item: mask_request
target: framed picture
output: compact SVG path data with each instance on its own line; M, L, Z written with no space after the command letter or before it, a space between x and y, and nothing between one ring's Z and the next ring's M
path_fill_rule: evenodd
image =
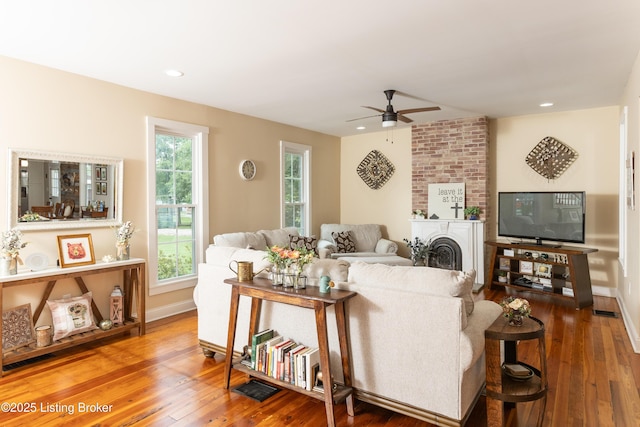
M29 345L35 341L35 334L31 311L31 304L25 304L2 312L2 351L5 352Z
M534 263L530 261L520 261L520 272L524 274L533 274L533 265Z
M95 170L95 177L96 181L100 181L101 179L101 169L100 167L96 167Z
M500 258L499 261L499 269L509 271L511 268L510 263L510 259L508 258Z
M101 180L103 181L107 181L107 168L105 167L101 167Z
M96 183L95 195L99 195L103 194L101 192L101 183L99 182Z
M74 235L68 235L58 236L58 250L60 265L62 268L82 265L95 264L95 258L91 234L78 234Z
M536 275L540 277L549 278L551 278L552 268L553 267L549 264L540 263L536 263L535 267L536 269Z
M107 195L107 184L106 182L102 182L100 183L101 191L101 195Z

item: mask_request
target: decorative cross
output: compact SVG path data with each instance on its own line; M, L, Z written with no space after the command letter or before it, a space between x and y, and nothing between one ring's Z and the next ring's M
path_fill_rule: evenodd
M457 201L454 206L450 206L452 207L450 208L455 210L455 217L457 220L458 216L458 210L463 208L457 204L459 203Z

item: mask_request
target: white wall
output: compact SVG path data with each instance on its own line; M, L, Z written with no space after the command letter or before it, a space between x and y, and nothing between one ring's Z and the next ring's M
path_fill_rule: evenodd
M638 186L639 186L638 176L640 153L640 53L636 61L623 95L620 105L628 107L627 124L627 143L629 152L635 151L636 161L635 191L636 205L635 210L626 209L627 218L626 225L628 270L626 278L620 271L618 284L618 301L622 309L626 326L633 345L636 352L640 352L640 248L638 244L640 236L640 214Z

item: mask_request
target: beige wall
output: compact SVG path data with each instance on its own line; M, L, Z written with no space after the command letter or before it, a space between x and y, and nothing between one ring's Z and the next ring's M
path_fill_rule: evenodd
M638 188L640 184L638 178L640 151L640 53L637 58L620 104L628 107L627 122L627 134L628 152L635 151L635 168L636 206L635 210L626 209L627 220L626 225L628 270L626 277L621 273L618 288L618 299L625 319L625 323L636 352L640 352L640 248L638 244L640 233L640 204Z
M601 108L515 117L493 120L491 125L490 202L493 212L497 212L497 193L501 191L586 191L587 202L586 215L586 241L584 246L597 248L598 252L588 256L593 286L607 289L596 289L596 293L614 294L617 280L618 236L618 107ZM525 164L525 157L539 141L547 136L552 136L573 148L578 154L578 159L556 180L547 180ZM487 218L489 238L496 238L497 217Z
M402 239L411 237L411 229L409 221L412 209L411 180L411 127L400 127L389 131L384 131L342 138L341 151L341 206L340 219L342 223L372 223L384 225L386 229L382 235L398 243L401 255L408 256L407 248ZM395 171L392 177L382 188L375 190L368 187L357 174L357 167L364 157L372 150L378 150L388 158L395 167Z
M147 258L146 183L146 151L145 116L150 116L186 122L209 127L209 193L210 197L209 242L212 235L223 232L279 227L279 143L280 139L312 146L314 200L312 216L313 225L318 229L321 222L339 222L340 142L338 138L200 105L151 94L84 77L6 58L0 57L0 148L4 154L8 147L123 157L125 166L124 199L124 219L133 221L139 230L132 242L132 256ZM191 289L146 298L150 317L158 317L192 303ZM21 253L24 258L32 253L43 252L52 260L56 259L56 236L62 231L26 232L29 244ZM81 230L92 234L97 258L114 253L114 231L108 228ZM41 287L23 287L7 296L3 305L8 308L29 298L34 305ZM245 158L253 159L259 168L255 180L250 182L241 181L238 172L239 161ZM107 296L118 277L104 277L96 298L98 305L106 306ZM61 283L52 296L58 297L65 293L78 293L73 283ZM6 176L3 172L0 176L0 200L7 200ZM0 229L5 230L7 222L6 203L0 210ZM5 168L8 164L7 155L3 154Z

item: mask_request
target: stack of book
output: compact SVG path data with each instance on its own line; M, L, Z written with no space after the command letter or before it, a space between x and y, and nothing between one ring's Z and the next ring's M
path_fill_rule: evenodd
M273 329L266 329L252 336L250 368L273 378L304 388L309 391L313 389L319 369L320 361L318 348L309 347L278 335Z

